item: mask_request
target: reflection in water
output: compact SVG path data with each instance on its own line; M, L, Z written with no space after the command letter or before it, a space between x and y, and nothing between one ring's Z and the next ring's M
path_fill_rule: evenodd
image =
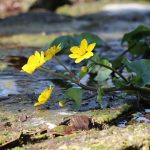
M9 79L5 80L1 80L0 83L0 96L8 96L10 94L18 94L17 86L15 81L12 79Z

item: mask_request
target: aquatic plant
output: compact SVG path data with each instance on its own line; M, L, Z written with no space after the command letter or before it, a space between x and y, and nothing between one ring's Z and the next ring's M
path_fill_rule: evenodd
M59 101L60 108L64 106L65 102L74 101L75 107L77 109L79 109L82 103L82 99L89 99L95 97L98 103L101 104L104 95L110 92L119 91L124 91L129 94L133 94L138 95L138 99L140 97L150 96L150 60L145 58L150 52L150 43L149 39L150 35L150 28L143 26L138 26L135 30L125 34L122 39L122 44L127 43L129 48L125 51L114 60L110 62L107 58L104 58L94 50L107 44L102 39L95 35L90 33L84 33L76 35L72 35L61 36L55 39L51 44L48 50L40 52L36 51L35 54L30 56L27 63L22 68L23 71L29 74L31 74L37 70L37 69L46 73L52 76L58 77L69 81L74 83L72 87L68 89L66 89L65 94L68 99L67 101ZM78 63L84 64L80 69L79 73L75 73L59 59L59 56L56 56L60 53L65 53L70 58L75 60L76 65L80 64ZM65 72L53 71L42 66L48 61L51 61L51 59L54 59L64 68ZM41 94L38 99L38 102L33 106L38 106L45 103L51 95L53 89L50 85L50 88L45 90ZM81 83L81 80L88 74L92 74L91 79L93 83L90 85ZM87 97L82 96L88 91L91 91L91 96ZM126 57L126 53L130 53L132 56L132 60L130 60ZM108 79L111 79L113 86L108 86ZM128 75L124 76L124 71ZM67 50L70 49L70 51Z

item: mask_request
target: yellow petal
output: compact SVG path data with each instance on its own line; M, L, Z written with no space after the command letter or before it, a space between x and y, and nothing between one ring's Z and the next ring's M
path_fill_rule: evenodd
M76 53L81 49L77 46L74 46L73 47L72 46L70 50L72 53Z
M93 56L93 52L89 52L84 55L84 59L87 59Z
M33 66L31 66L27 64L25 64L22 68L22 70L30 74L31 74L35 71L35 67Z
M37 51L36 50L35 55L37 58L37 59L41 59L39 58L41 57L39 52Z
M81 56L77 54L70 54L69 57L72 58L79 58Z
M44 90L40 95L38 98L38 102L35 103L34 106L38 106L45 103L50 97L52 92L53 88L51 85L49 88Z
M42 104L38 103L40 102L36 102L34 105L34 107L36 107Z
M61 45L60 43L57 47L55 46L52 47L48 49L45 53L45 58L46 62L47 60L51 60L55 55L57 53L61 50L61 46L59 45Z
M80 48L82 49L86 49L88 45L87 41L88 40L84 39L81 41Z
M89 45L87 49L88 52L92 51L96 45L96 43L93 43Z
M31 55L28 59L28 60L27 64L31 64L35 61L37 61L36 57L33 55Z
M84 61L84 57L80 57L76 59L75 62L76 63L78 63L82 61L83 59Z

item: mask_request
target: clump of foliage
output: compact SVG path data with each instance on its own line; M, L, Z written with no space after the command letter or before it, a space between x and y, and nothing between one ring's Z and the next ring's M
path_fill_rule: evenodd
M31 74L37 70L37 69L46 73L52 76L58 77L63 79L68 80L73 83L71 88L65 90L65 94L68 99L67 101L59 101L60 108L64 106L65 102L70 101L74 101L75 107L77 109L79 109L82 103L82 99L86 99L83 95L88 91L91 91L91 97L96 97L97 102L101 104L103 96L109 92L120 91L125 91L129 94L137 94L137 92L139 96L150 96L150 60L145 58L150 52L150 28L143 26L138 26L135 30L125 34L122 39L122 44L128 44L128 49L118 56L115 60L111 62L106 58L101 57L98 53L94 52L94 49L103 46L105 42L102 39L95 35L90 33L84 33L76 35L72 35L61 36L55 39L51 44L49 49L45 51L40 52L36 51L35 54L30 56L27 63L22 68L23 71L29 74ZM80 63L84 62L84 66L81 67L79 73L75 73L62 62L57 55L59 53L63 53L64 51L66 55L69 55L69 58L74 60L76 65ZM54 71L47 69L43 66L46 62L52 59L56 59L57 62L64 67L64 72ZM42 92L38 99L38 102L34 104L37 106L44 104L48 100L51 95L53 89L50 85L50 87ZM88 74L92 74L96 75L91 79L95 84L90 85L84 84L80 81ZM107 83L107 79L111 79L114 85L110 87ZM132 56L130 60L125 56L128 52ZM123 75L126 71L127 76ZM66 50L70 49L70 51Z

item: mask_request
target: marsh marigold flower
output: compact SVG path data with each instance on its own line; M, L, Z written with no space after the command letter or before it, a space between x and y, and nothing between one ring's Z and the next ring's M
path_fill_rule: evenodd
M51 85L49 88L44 90L40 95L38 98L38 100L34 105L35 107L43 104L46 103L49 98L50 98L53 88Z
M54 46L49 48L45 53L44 56L45 54L45 60L48 61L46 60L51 60L55 55L57 53L61 50L61 44L57 45L59 46Z
M85 59L87 59L93 56L93 52L92 52L96 44L97 43L93 43L88 45L88 43L86 39L83 39L81 42L80 46L78 47L79 46L75 46L71 47L70 51L73 53L69 55L70 58L75 59L76 59L75 62L76 63L78 63Z
M37 50L34 55L31 55L28 59L27 64L25 64L22 68L22 70L30 74L31 74L38 68L43 65L46 61L44 58L44 54L43 50L40 54Z

